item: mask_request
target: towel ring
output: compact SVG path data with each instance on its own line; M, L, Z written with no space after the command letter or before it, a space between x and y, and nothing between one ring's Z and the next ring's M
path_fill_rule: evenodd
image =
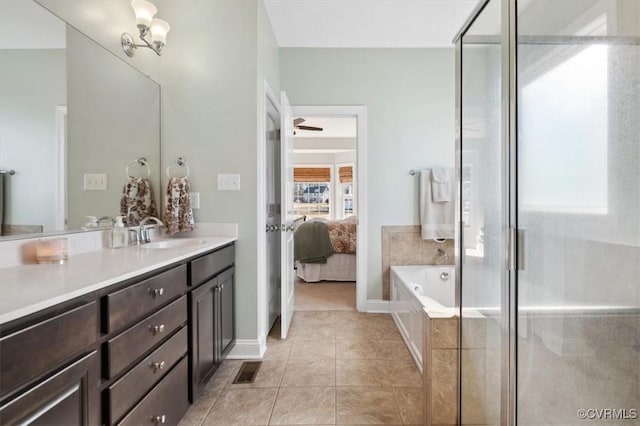
M178 159L169 164L169 165L166 170L168 178L172 178L175 176L172 176L171 171L172 166L176 165L182 167L186 167L186 175L182 177L189 177L190 173L190 168L186 161L183 157L179 157Z
M149 165L147 161L144 157L142 157L128 163L125 170L128 177L133 177L130 172L130 166L137 163L138 164L142 166L146 166L147 170L147 176L145 177L149 178L151 174L151 170Z

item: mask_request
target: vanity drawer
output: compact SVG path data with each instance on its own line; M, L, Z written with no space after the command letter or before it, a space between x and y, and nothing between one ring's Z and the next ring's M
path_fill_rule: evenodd
M111 333L120 329L145 316L150 312L185 292L187 279L186 265L182 265L119 291L106 295L107 319L107 333Z
M121 425L129 425L133 426L148 425L177 425L188 409L188 401L187 358L185 357L176 366L155 388L118 424Z
M40 375L56 368L82 351L88 348L96 341L98 331L97 304L92 302L59 315L7 336L0 339L0 397L5 395Z
M153 385L159 381L162 377L186 352L188 335L186 326L147 357L109 388L110 416L112 423L120 419Z
M184 296L115 337L109 340L107 344L109 360L108 367L109 378L113 377L121 370L147 351L152 347L164 339L180 326L186 322L187 314L186 296Z
M231 245L197 259L191 262L191 281L190 283L193 287L199 285L207 281L215 275L235 263L235 246Z

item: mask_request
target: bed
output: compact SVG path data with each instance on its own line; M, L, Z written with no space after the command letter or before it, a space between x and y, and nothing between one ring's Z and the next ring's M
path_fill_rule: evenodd
M343 220L329 221L316 219L300 224L297 228L294 237L297 248L301 244L309 244L317 247L322 245L321 239L329 240L331 248L324 255L327 262L317 261L308 262L304 260L296 260L296 275L306 282L310 283L324 281L345 281L352 282L356 280L356 218L353 216ZM314 222L324 223L326 227L317 228L315 235L303 231ZM321 229L327 229L320 232L328 234L317 237Z

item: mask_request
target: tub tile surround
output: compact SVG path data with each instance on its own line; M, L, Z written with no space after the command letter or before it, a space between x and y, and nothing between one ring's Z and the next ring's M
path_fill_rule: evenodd
M437 312L430 312L425 310L423 317L423 379L425 394L423 401L425 417L425 425L429 426L436 425L458 425L458 318L453 309L447 311Z
M454 240L447 240L443 243L437 243L432 240L422 240L420 233L420 226L416 225L409 226L382 226L382 270L383 284L382 291L383 295L382 300L390 300L390 266L417 265L454 265ZM439 257L436 253L437 248L443 248L449 257L446 260Z

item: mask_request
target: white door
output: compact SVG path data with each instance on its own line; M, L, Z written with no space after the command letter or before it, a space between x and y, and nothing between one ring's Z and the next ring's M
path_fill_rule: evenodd
M266 195L266 265L268 312L268 330L272 327L281 313L281 236L279 231L281 222L281 173L280 164L281 160L280 141L280 129L281 119L274 99L266 97L265 125L266 155L265 183Z
M281 233L281 338L286 338L294 314L294 277L293 268L294 264L293 241L293 117L292 110L285 92L281 92L281 142L280 146L281 158L281 223L280 229Z

